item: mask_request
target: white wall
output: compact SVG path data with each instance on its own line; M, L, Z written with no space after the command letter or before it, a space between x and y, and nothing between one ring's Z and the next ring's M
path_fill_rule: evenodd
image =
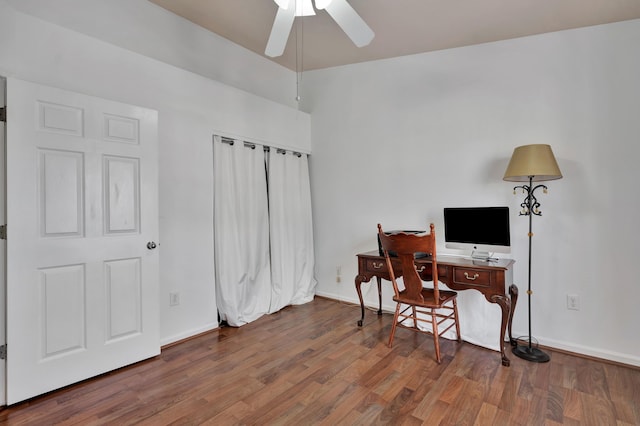
M44 84L159 110L160 267L161 337L164 344L216 327L217 322L214 287L213 250L213 184L212 133L218 131L273 145L310 152L310 117L297 110L124 49L49 23L17 11L4 0L0 0L0 76L11 76ZM181 305L169 308L169 294L172 290L180 292ZM262 75L262 57L252 64L256 80ZM293 73L281 67L283 73L295 80ZM219 65L226 66L224 55L219 55Z
M206 30L146 0L3 0L16 9L73 30L195 73L283 104L297 108L295 74L286 70L281 66Z
M640 227L636 172L640 154L640 54L640 20L620 23L305 73L304 108L311 113L313 154L310 163L315 231L318 294L356 302L353 279L357 271L355 254L376 248L376 225L379 221L387 229L425 228L433 220L443 244L443 206L509 205L512 212L512 254L516 260L515 277L521 296L514 322L514 335L527 335L527 219L517 215L523 194L512 195L513 184L501 180L514 146L543 142L551 144L565 178L548 183L549 194L540 194L542 217L534 217L533 264L533 334L543 344L640 366L640 343L636 329L640 321L640 288L636 260ZM581 306L579 312L566 309L566 294L579 294ZM368 305L377 305L375 285L363 285ZM391 287L385 286L384 306L392 309ZM342 269L342 282L336 284L336 269Z

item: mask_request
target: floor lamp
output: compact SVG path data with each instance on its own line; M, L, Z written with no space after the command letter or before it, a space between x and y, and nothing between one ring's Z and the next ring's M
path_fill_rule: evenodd
M539 184L534 187L533 182L561 179L562 175L550 146L543 144L536 144L517 147L514 151L503 178L506 181L525 182L529 183L514 187L514 195L517 188L522 190L526 196L521 205L520 215L528 216L529 222L528 279L528 345L516 344L512 350L513 354L528 361L537 362L548 362L550 356L536 346L532 346L531 325L531 297L532 293L531 286L532 244L532 219L533 215L541 216L540 205L535 196L535 192L541 187L546 194L547 188L544 184Z

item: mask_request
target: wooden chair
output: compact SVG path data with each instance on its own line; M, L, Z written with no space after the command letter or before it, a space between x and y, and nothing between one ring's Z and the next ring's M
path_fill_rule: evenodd
M433 335L437 362L441 363L439 337L455 325L457 340L461 342L457 305L457 292L439 289L434 225L430 223L430 233L414 234L401 232L385 234L378 223L378 233L395 295L393 299L397 304L388 344L391 348L397 326ZM429 278L429 271L417 271L414 261L416 254L427 254L431 256L431 273ZM433 288L423 288L423 277L433 279ZM431 323L431 331L425 330L418 327L419 322ZM405 289L400 291L396 280L402 276ZM445 321L444 330L438 329ZM402 304L407 306L401 310ZM395 270L392 264L396 264Z

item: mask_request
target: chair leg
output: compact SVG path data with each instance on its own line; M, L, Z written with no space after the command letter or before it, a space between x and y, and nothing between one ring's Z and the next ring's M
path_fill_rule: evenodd
M388 346L391 349L392 345L395 333L399 314L401 304L397 302L397 304L392 325Z
M437 364L441 364L440 349L439 343L438 324L435 309L431 309L432 323L432 327L434 339L435 348Z
M454 317L456 330L457 336L457 341L462 342L458 316L457 300L455 298L453 299Z
M418 327L417 318L416 307L414 306L412 306L412 317L413 315L414 328L417 329Z

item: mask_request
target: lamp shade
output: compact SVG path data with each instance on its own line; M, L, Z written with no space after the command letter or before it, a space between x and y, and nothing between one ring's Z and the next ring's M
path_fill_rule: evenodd
M503 180L507 181L528 182L531 177L533 181L542 181L560 179L562 175L550 146L545 144L532 144L515 148L510 161L504 175Z

